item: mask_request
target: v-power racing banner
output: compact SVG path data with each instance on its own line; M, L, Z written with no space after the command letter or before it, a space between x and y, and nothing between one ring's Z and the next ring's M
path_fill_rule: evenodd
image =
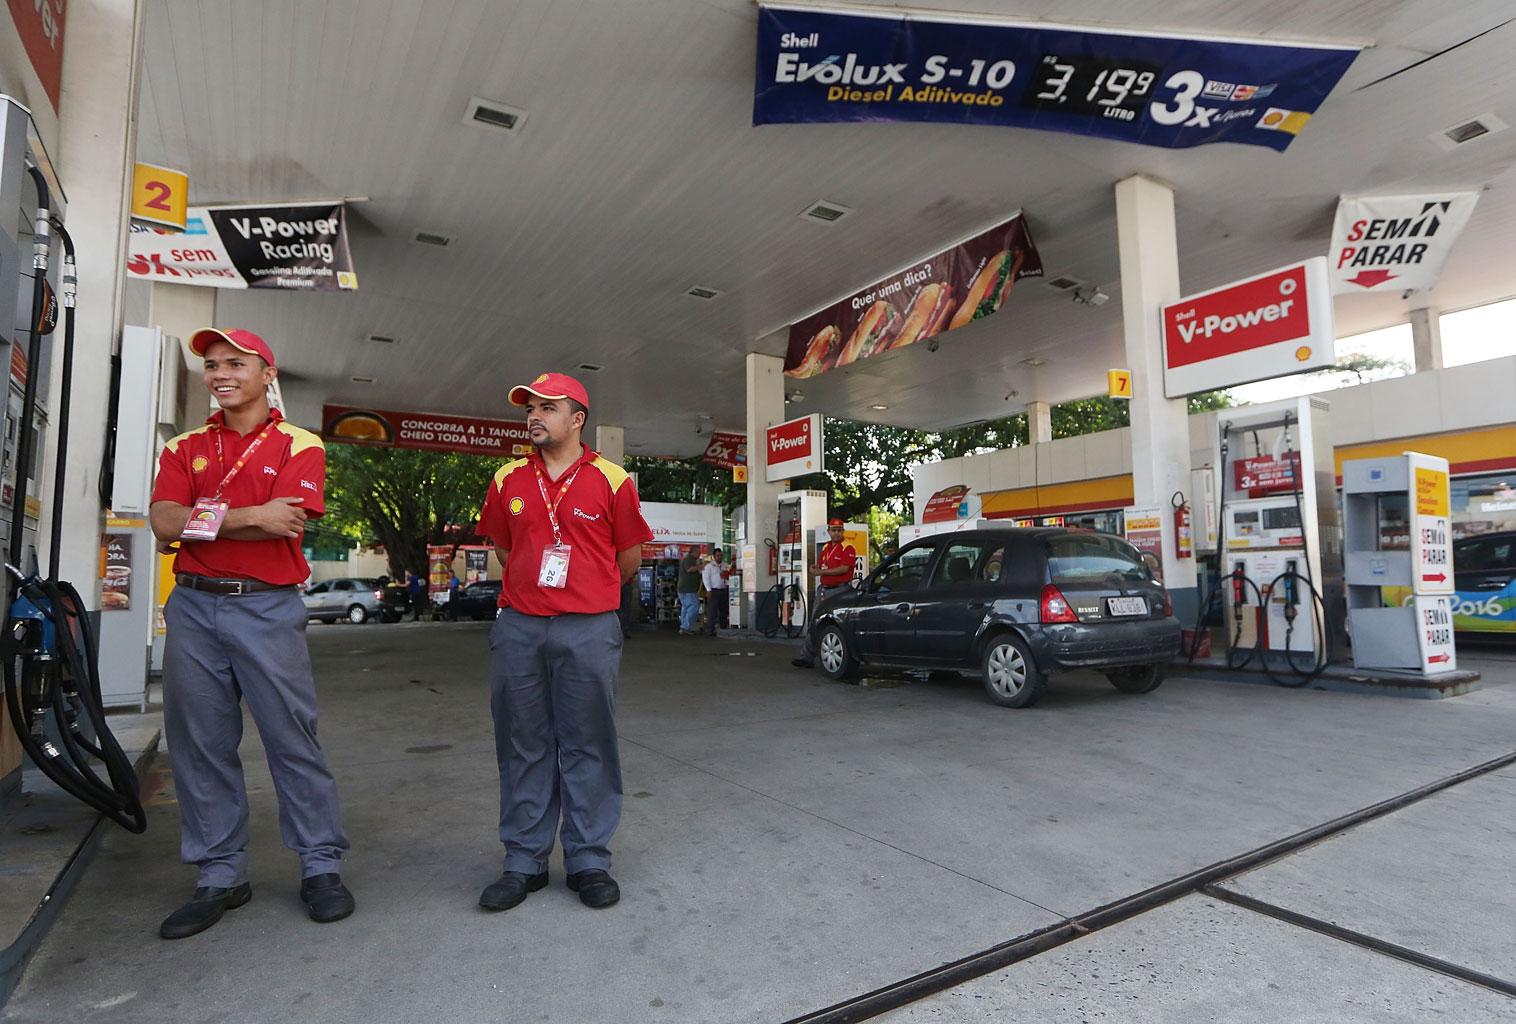
M998 125L1082 134L1169 148L1185 148L1215 142L1237 142L1285 151L1357 57L1356 47L1182 36L1147 32L1034 25L899 13L840 13L809 8L761 6L753 124L870 121L916 121Z
M349 248L343 203L328 204L189 207L183 233L133 223L129 239L128 275L148 280L215 287L321 291L357 290L358 283Z

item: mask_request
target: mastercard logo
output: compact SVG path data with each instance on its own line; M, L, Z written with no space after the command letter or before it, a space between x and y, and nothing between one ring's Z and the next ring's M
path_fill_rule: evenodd
M196 456L192 461L191 467L194 473L200 473L205 471L208 467L208 459L204 456Z
M511 515L520 515L524 508L524 501L519 497L515 497L510 500L508 507Z
M1310 359L1312 355L1312 349L1307 346L1302 346L1296 349L1295 356L1297 361L1304 362Z

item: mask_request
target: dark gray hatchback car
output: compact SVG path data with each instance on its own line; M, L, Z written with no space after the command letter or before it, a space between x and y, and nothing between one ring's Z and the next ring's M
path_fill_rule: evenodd
M1180 628L1167 594L1138 551L1124 540L1104 534L1060 529L984 528L923 538L904 547L853 590L831 597L819 607L815 623L818 664L835 679L854 677L863 666L915 670L951 670L979 674L991 701L1020 709L1039 700L1051 671L1082 668L1101 670L1119 691L1147 693L1162 683L1165 664L1180 652Z

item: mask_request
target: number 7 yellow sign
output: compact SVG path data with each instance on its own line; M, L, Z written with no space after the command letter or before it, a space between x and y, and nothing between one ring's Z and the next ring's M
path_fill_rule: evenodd
M131 214L133 219L182 232L186 226L188 177L182 172L137 162L134 171Z
M1110 369L1108 373L1108 394L1110 398L1131 400L1132 396L1132 383L1130 371L1123 369Z

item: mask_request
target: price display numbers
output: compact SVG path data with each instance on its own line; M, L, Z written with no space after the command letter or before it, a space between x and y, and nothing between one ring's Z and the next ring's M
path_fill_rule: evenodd
M1021 103L1024 108L1053 111L1132 122L1138 121L1152 96L1162 70L1160 66L1138 61L1120 61L1097 57L1053 55L1044 55L1036 66Z

